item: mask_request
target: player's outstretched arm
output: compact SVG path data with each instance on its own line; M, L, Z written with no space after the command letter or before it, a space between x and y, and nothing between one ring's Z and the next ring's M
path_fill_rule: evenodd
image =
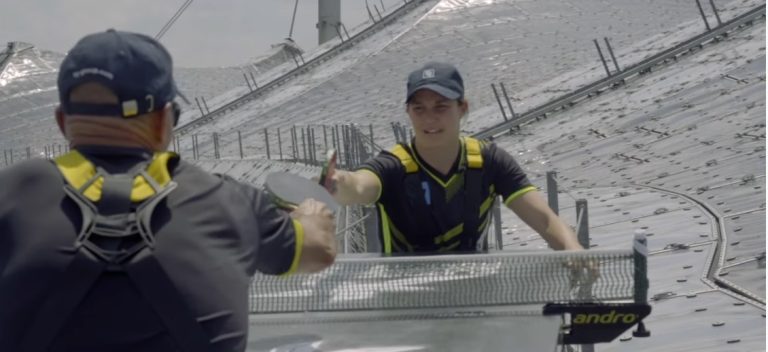
M336 170L330 177L330 185L329 190L336 200L341 204L347 205L360 204L370 204L376 202L381 191L381 184L379 178L373 172L363 169L353 172L341 170Z
M542 236L552 249L559 250L583 249L579 243L575 234L569 226L556 214L551 210L538 191L530 191L511 202L508 206L513 211L528 225Z

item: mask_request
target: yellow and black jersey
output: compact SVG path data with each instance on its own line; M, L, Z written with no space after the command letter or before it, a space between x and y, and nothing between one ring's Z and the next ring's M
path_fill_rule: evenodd
M376 175L381 183L381 192L376 202L379 213L380 238L384 253L475 251L479 248L477 243L480 236L487 229L490 218L490 209L495 197L500 194L507 205L515 199L536 188L532 186L522 169L510 154L491 143L482 142L465 136L461 141L461 148L454 164L447 175L442 175L421 159L413 145L398 144L389 151L383 151L376 157L366 162L360 169L369 171Z

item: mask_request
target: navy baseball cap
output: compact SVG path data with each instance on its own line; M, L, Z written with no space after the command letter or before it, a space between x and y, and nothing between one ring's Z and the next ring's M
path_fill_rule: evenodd
M436 62L428 62L421 68L410 73L407 84L407 93L406 104L418 90L425 89L431 90L446 98L453 100L462 99L464 96L464 89L463 80L457 69L451 64Z
M61 64L57 82L62 110L68 114L93 115L130 117L163 109L168 102L172 102L176 95L180 95L172 75L172 58L166 49L154 39L146 35L110 29L106 31L85 36L71 49ZM90 82L100 83L111 90L118 98L119 104L72 103L69 98L71 90L79 85Z

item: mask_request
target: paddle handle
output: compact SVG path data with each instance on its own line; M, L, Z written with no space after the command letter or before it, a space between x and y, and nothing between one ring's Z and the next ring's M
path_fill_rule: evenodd
M319 184L325 188L325 189L330 191L330 184L328 183L334 172L335 172L337 160L337 153L335 149L331 147L326 153L326 160L323 166L319 180Z

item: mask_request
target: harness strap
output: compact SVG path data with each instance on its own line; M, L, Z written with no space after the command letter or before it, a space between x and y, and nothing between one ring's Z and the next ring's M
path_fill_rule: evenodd
M207 337L208 335L184 302L183 297L171 280L156 258L146 246L145 248L134 257L130 264L126 266L125 270L143 296L150 304L160 317L171 335L185 352L205 352L210 350L210 343Z
M135 178L137 174L149 164L145 162L138 164L125 174L110 174L98 166L96 175L103 175L103 184L101 190L101 197L97 204L98 214L106 216L131 213L131 207L132 203L131 198Z
M22 339L21 351L28 352L44 352L48 350L62 327L85 297L93 285L105 270L108 263L99 260L86 250L78 250L63 273L51 288L50 293L46 298L43 304L37 312L25 335Z
M464 250L476 250L478 246L477 242L481 236L480 231L480 209L482 202L481 196L482 190L482 173L483 161L481 152L482 146L479 140L469 137L463 137L466 153L467 169L464 176L464 184L465 200L466 204L463 216L464 220L464 227L470 235L464 234L460 248Z
M479 230L480 222L480 211L482 186L481 177L482 176L481 169L469 169L465 174L465 204L463 217L465 233L461 241L460 249L465 250L477 250L477 241L480 236Z
M83 222L82 228L74 242L73 257L62 274L53 285L43 305L34 318L22 341L22 352L43 352L49 349L63 326L86 296L94 284L105 271L124 271L144 298L161 318L171 336L185 352L210 352L211 345L207 334L185 302L183 297L153 253L154 237L150 227L150 219L155 208L177 185L168 178L160 185L145 169L148 163L140 163L124 174L111 174L100 168L96 168L83 158L77 162L90 164L76 167L94 170L90 179L82 179L77 185L73 185L65 173L68 183L64 187L65 194L76 203L81 211ZM135 208L131 197L138 183L139 187L151 187L151 195ZM98 203L94 204L85 193L99 178L103 181L100 185ZM135 181L140 177L144 178L143 183ZM65 169L59 164L59 169L64 173ZM64 158L65 163L73 160ZM159 166L150 164L150 168Z
M416 173L419 169L418 165L413 158L410 149L407 145L401 144L397 144L391 151L400 161L406 170L406 173L410 174L412 173Z
M480 209L482 202L481 196L482 192L482 170L483 166L482 149L482 144L479 140L469 137L463 137L464 154L459 166L459 172L463 172L465 199L464 197L463 224L464 234L458 249L465 250L475 250L476 243L480 235ZM407 144L396 144L390 152L397 157L406 171L405 182L409 200L413 204L418 198L413 195L417 193L414 185L418 185L420 180L419 171L419 165L416 161L411 148ZM385 232L382 236L385 242L385 249L387 246L387 240L392 241L392 235ZM391 231L391 226L382 226L382 232ZM382 206L380 208L380 219L384 216ZM418 224L411 222L414 226ZM409 187L414 189L410 191Z

